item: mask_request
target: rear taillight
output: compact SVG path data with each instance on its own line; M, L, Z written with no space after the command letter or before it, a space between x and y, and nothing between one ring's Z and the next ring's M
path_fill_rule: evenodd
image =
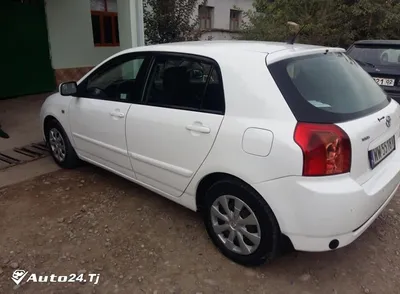
M303 164L303 176L322 176L346 173L350 171L351 163L351 144L348 135L338 126L331 124L322 124L298 123L295 130L294 137L295 142L300 146L303 152L304 161Z

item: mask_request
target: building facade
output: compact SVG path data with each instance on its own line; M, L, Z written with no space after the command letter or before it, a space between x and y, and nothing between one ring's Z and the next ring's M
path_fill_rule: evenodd
M137 46L143 42L143 23L139 21L142 10L138 4L142 2L138 0L3 0L0 15L1 22L0 31L6 40L2 49L5 62L1 73L2 87L0 91L0 99L25 95L54 91L59 83L68 80L77 80L102 60L121 50Z
M0 30L6 41L4 48L5 64L1 73L1 78L4 86L0 91L0 99L17 96L53 91L60 82L71 80L77 80L104 59L121 50L142 45L144 41L142 16L143 8L141 0L3 0L3 7L0 11L0 18L3 22ZM207 6L203 7L199 6L195 13L200 19L200 28L203 32L201 39L206 40L231 39L239 29L241 23L245 18L245 12L252 7L252 0L208 0Z
M253 0L207 0L207 6L200 6L196 12L196 16L198 16L200 20L200 29L204 31L201 38L203 40L218 40L231 39L235 37L240 29L241 24L246 21L246 12L252 9Z
M52 66L55 72L56 82L58 84L63 81L70 80L76 80L85 74L93 67L106 58L122 50L141 45L138 29L138 0L45 0L45 9L47 18L48 36Z

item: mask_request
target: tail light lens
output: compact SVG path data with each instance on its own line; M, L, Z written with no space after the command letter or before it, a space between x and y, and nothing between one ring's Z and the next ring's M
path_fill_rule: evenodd
M322 124L298 123L295 130L294 139L296 143L300 146L303 152L304 161L303 164L303 176L322 176L340 174L350 172L351 162L351 144L348 135L339 127L335 125Z

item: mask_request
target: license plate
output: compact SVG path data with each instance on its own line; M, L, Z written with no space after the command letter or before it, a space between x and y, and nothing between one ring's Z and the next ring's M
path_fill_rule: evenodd
M396 149L395 144L395 135L388 140L375 148L369 151L369 156L370 164L372 169L374 168L380 163Z
M389 79L383 78L375 77L373 78L378 85L385 86L392 86L390 87L394 86L395 82L395 79Z

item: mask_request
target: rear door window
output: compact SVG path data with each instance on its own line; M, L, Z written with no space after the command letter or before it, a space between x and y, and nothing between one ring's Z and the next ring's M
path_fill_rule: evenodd
M225 110L224 95L219 68L215 62L206 60L203 58L180 56L174 55L170 56L168 54L156 56L149 82L147 93L147 104L155 106L214 113L223 114Z
M322 54L316 54L288 59L272 64L268 66L272 75L293 113L298 121L320 123L336 123L355 119L377 111L389 104L390 100L387 96L371 77L371 76L360 67L355 60L340 52L333 52Z

